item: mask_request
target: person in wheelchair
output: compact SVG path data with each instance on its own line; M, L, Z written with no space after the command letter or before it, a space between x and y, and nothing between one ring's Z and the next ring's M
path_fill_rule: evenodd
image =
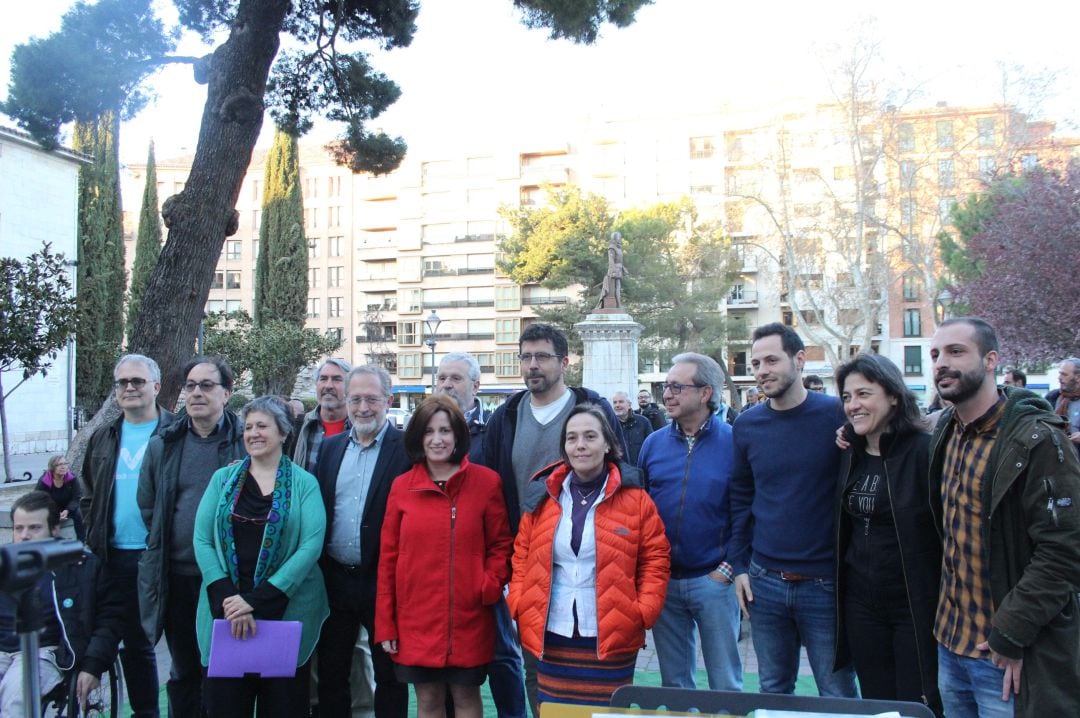
M82 561L65 565L42 578L38 586L44 627L39 637L40 648L36 663L42 694L49 693L70 671L76 675L75 688L80 704L84 703L88 694L99 686L101 675L116 660L123 607L121 597L110 592L100 562L88 551ZM20 716L26 714L22 692L22 672L25 665L16 631L16 603L5 593L0 593L0 716ZM14 543L59 537L59 510L51 498L42 491L31 491L17 498L11 509Z

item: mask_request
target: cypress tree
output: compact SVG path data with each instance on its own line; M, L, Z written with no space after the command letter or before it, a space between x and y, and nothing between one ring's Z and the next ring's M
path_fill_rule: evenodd
M256 264L254 319L257 329L279 320L300 328L305 325L307 305L308 248L304 231L304 212L300 183L299 152L297 138L278 128L265 164L262 215L259 237L260 249ZM255 392L290 393L299 366L283 365L278 372L263 376L256 374L253 378Z
M135 322L150 275L156 265L161 252L162 230L158 200L154 143L151 141L149 146L144 190L138 226L134 260L129 290L127 317L127 337L131 336Z
M111 391L112 369L123 341L123 306L125 290L124 243L120 198L118 145L119 114L108 110L95 120L75 122L73 148L94 157L93 163L81 167L79 173L78 242L78 279L77 296L80 318L77 335L76 372L76 396L80 406L95 410Z

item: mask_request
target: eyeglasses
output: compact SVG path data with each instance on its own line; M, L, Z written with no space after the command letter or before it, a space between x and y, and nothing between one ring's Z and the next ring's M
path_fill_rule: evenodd
M209 380L205 380L198 382L188 381L183 384L184 388L189 394L198 388L204 393L212 391L216 386L223 386L222 383Z
M693 384L685 384L676 382L662 383L662 391L669 392L673 395L679 395L684 389L691 388L696 388L698 389L703 388L708 385L695 383Z
M376 396L351 396L346 399L349 407L358 407L364 404L374 407L386 403L386 397Z
M534 358L539 363L545 363L562 357L562 355L543 352L539 352L535 353L531 353L519 354L520 363L531 363Z
M146 385L147 379L136 377L134 378L122 378L116 379L113 383L113 385L116 389L121 390L130 385L133 389L140 389Z
M246 523L258 526L262 526L269 522L269 514L265 517L256 518L246 517L233 511L234 512L230 512L230 517L233 522L238 521L242 523Z

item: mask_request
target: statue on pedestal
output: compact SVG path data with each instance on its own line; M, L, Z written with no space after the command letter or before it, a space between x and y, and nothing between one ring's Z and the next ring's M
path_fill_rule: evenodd
M601 294L594 311L613 310L621 308L621 286L622 278L626 273L623 261L622 239L620 233L616 231L611 234L608 250L608 270L603 280Z

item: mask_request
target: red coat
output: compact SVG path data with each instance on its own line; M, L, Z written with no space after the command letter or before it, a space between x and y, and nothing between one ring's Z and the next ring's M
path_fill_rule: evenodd
M645 633L658 619L665 600L670 572L670 550L663 523L652 500L644 489L628 479L625 483L615 464L609 464L604 497L595 509L597 618L598 622L598 659L637 650L644 645ZM551 593L553 541L562 512L558 497L569 468L564 462L538 475L533 481L546 481L547 494L540 504L523 515L515 543L508 603L511 614L518 622L522 645L535 655L541 656Z
M398 650L392 660L404 665L431 667L472 667L489 663L494 657L495 623L491 606L499 600L508 576L508 561L512 545L500 478L494 471L463 460L459 471L450 478L443 492L433 483L424 464L418 464L393 482L382 526L375 618L375 641L398 640Z

